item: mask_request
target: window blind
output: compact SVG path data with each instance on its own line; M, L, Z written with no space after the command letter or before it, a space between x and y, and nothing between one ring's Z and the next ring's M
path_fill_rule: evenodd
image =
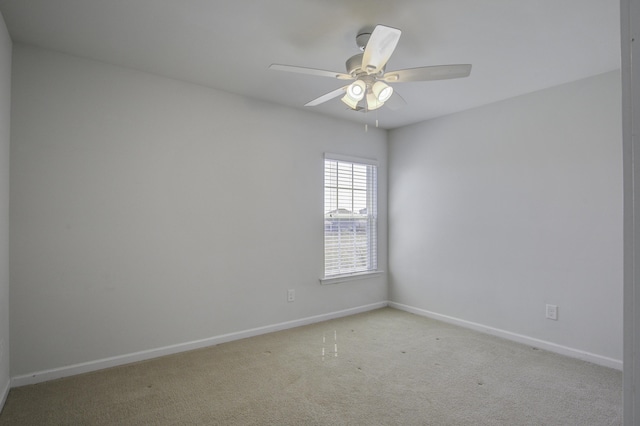
M377 165L354 162L341 159L325 158L324 189L324 249L325 277L344 275L377 270Z

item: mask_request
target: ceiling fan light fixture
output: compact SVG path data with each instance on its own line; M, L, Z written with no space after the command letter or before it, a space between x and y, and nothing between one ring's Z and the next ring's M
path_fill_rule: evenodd
M347 96L356 101L360 101L365 95L366 87L366 83L361 80L357 80L347 87Z
M342 102L349 106L350 108L355 110L359 101L350 97L348 93L343 97L341 98Z
M372 89L373 94L377 100L381 103L385 102L390 98L393 93L393 88L385 83L381 81L377 81L377 82L373 84Z
M377 109L383 106L385 102L380 102L376 96L376 95L370 92L366 95L367 108L369 111Z

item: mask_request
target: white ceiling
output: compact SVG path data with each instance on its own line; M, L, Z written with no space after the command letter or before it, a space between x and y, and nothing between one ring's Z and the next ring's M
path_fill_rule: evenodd
M0 8L13 40L220 89L254 98L372 125L378 118L382 128L394 128L620 68L619 0L325 0L0 0ZM318 107L303 107L304 103L343 85L339 80L268 70L272 62L344 72L346 59L358 52L354 37L361 28L376 24L388 25L403 30L400 42L387 66L387 70L456 63L472 63L473 67L470 78L443 81L402 83L393 87L409 103L397 112L385 108L365 114L348 110L338 97Z

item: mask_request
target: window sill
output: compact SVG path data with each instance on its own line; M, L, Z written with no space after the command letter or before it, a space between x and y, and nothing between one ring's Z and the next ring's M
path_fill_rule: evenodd
M371 278L382 275L384 271L379 270L377 271L370 271L351 274L341 275L324 278L320 278L320 284L324 285L335 284L343 282L358 280L362 279Z

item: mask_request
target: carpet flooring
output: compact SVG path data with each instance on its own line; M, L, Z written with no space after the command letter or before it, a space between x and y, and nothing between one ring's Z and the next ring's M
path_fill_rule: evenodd
M43 383L11 389L0 417L0 425L510 425L622 425L622 372L389 308L370 312L227 343L211 347Z

